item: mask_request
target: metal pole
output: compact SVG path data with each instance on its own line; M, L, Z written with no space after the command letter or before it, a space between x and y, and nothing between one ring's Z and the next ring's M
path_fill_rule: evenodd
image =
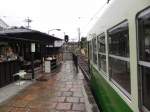
M78 47L80 47L80 26L78 29L78 39L79 37L78 43Z

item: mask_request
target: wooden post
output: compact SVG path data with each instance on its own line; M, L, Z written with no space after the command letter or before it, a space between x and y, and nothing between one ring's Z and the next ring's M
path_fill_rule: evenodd
M32 78L33 80L35 76L34 69L34 54L35 53L31 52L31 64L32 74Z
M31 43L31 64L32 74L32 78L33 80L35 76L34 69L34 57L35 47L35 43Z

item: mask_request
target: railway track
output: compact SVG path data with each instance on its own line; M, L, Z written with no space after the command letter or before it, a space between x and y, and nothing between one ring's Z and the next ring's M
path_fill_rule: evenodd
M78 64L80 68L85 76L87 80L90 80L89 68L88 63L88 58L86 56L82 55L78 55Z

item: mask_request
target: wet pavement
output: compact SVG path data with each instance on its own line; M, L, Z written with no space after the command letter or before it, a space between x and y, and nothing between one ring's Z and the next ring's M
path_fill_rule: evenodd
M62 64L60 71L61 72L49 74L44 74L47 80L39 81L36 82L31 85L17 94L17 95L4 102L0 104L0 112L85 112L90 111L87 107L87 99L85 96L85 92L83 91L84 85L84 77L81 72L80 70L78 74L76 74L72 61L67 61Z
M27 80L22 82L24 83L22 84L21 85L22 81L21 82L17 81L8 85L1 88L0 89L0 102L1 104L4 100L5 101L11 97L15 95L19 92L27 87L33 83L33 81Z

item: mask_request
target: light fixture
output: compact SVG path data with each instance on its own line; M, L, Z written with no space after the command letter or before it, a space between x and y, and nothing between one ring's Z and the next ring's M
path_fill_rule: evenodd
M61 31L61 29L50 29L52 30L48 30L48 35L49 33L49 32L54 30Z

